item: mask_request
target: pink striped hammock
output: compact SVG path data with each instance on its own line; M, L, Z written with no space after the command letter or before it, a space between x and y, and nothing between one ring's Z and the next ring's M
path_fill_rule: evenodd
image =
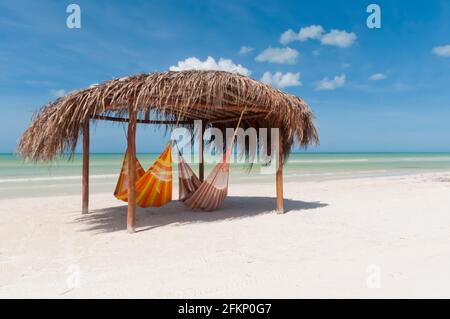
M218 163L203 182L200 181L191 168L185 161L180 151L178 152L179 192L179 197L181 201L183 201L188 208L193 209L199 208L210 211L220 208L224 202L228 192L229 166L229 160L231 152L231 147L227 151L221 163Z
M241 113L241 114L231 141L231 145L227 149L222 161L216 165L204 181L202 183L187 163L182 156L180 149L178 149L179 161L178 160L179 183L179 188L180 200L184 201L185 205L191 209L197 209L199 208L210 211L220 208L224 202L228 192L229 168L229 160L231 155L234 139L236 135L236 131L240 124L246 108Z

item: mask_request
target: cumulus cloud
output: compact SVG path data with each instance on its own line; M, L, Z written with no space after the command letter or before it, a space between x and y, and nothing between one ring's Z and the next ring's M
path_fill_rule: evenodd
M280 38L280 43L285 45L292 42L297 40L300 41L306 41L309 39L320 39L324 31L323 27L319 25L313 25L305 27L304 27L300 29L298 33L295 32L291 29L289 29L282 34Z
M292 42L297 41L301 41L303 42L312 39L319 40L322 45L327 45L340 47L345 48L352 46L355 41L356 41L357 37L355 33L342 30L332 29L330 32L326 33L323 27L319 25L309 25L311 26L304 27L299 30L299 32L295 32L290 28L281 35L279 40L281 44L286 45Z
M213 57L209 56L204 62L195 57L189 57L183 61L179 61L176 66L171 66L170 69L172 71L195 70L218 70L241 74L248 77L251 73L251 71L240 64L233 63L231 59L220 58L217 62Z
M342 48L346 48L352 46L355 41L356 41L357 37L355 33L351 32L347 32L343 30L339 30L333 29L328 33L324 34L321 38L321 43L324 45L336 46Z
M320 39L324 31L323 27L319 25L312 25L307 27L301 28L298 35L298 39L301 41L305 41L309 39Z
M381 73L376 73L372 75L369 78L369 80L374 81L378 81L386 79L388 77L385 74Z
M289 29L283 33L280 37L279 42L284 45L288 44L294 41L298 40L298 34L291 29Z
M66 95L66 90L62 89L52 89L50 92L51 95L57 98L58 98L62 97Z
M265 62L283 64L295 64L300 53L296 50L288 47L284 48L275 48L269 47L260 53L255 59L256 61L261 62Z
M245 55L253 51L254 49L252 47L246 46L241 46L241 47L238 53L241 55Z
M450 57L450 45L446 45L442 46L433 47L432 52L433 53L438 56L445 57Z
M346 78L345 74L343 74L339 76L335 76L332 80L327 77L317 82L316 86L316 90L334 90L338 88L343 86L345 83Z
M300 72L294 73L289 72L285 73L277 72L273 74L269 72L265 72L260 80L265 83L270 84L275 87L282 88L292 86L301 86L302 84L300 80Z

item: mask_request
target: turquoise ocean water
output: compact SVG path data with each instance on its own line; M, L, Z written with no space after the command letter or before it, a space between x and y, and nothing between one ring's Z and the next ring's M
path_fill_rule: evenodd
M292 153L284 171L285 181L318 181L322 180L410 174L433 172L450 172L450 153ZM0 199L35 196L46 196L80 194L81 186L81 156L76 154L72 160L61 159L49 164L33 164L24 162L20 157L10 154L0 154ZM123 154L91 154L90 163L90 178L91 192L112 192L123 160ZM232 164L230 183L249 182L265 182L274 180L274 175L261 173L260 166L256 164L250 172L242 164ZM138 157L146 170L159 154L139 154ZM208 164L205 173L207 175L214 164ZM196 172L198 164L191 164ZM176 178L176 165L174 165L174 173Z

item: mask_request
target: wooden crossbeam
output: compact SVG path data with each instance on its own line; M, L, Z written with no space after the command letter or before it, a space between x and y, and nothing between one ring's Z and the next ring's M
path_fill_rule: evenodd
M171 124L175 125L178 121L166 120L156 120L136 119L136 123L143 124L167 124L167 125ZM129 122L129 119L125 118L116 117L100 115L94 115L90 118L97 120L103 120L117 122ZM194 122L192 121L179 121L179 124L191 124Z
M157 120L137 119L135 123L144 124L160 124L173 125L177 124L177 120ZM101 120L117 122L129 122L129 119L125 118L109 116L101 115L94 115L90 118L97 120ZM234 118L218 119L204 120L205 122L210 123L220 123L235 122L239 120L239 117L232 117ZM255 115L245 116L241 119L246 120L260 118L265 117L267 114L257 114ZM179 121L179 124L193 124L194 120L184 121Z

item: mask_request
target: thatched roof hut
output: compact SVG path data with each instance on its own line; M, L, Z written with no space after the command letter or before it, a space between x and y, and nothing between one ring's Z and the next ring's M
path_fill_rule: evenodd
M301 98L287 94L268 85L247 77L222 71L181 71L143 74L112 80L71 93L43 107L34 117L30 126L21 137L18 147L18 153L31 161L49 161L59 154L74 153L81 132L88 136L88 127L90 120L105 120L163 125L173 125L181 113L180 124L190 127L193 120L203 120L209 126L220 128L236 126L241 113L246 108L241 127L268 128L279 127L282 152L280 159L284 162L296 140L302 146L318 143L318 135L313 123L313 114L307 105Z
M181 71L134 75L129 77L112 80L71 93L45 106L34 117L30 126L21 137L17 151L27 159L37 161L41 160L46 161L53 159L54 155L74 152L83 123L90 119L96 119L97 115L122 117L128 115L130 106L138 112L154 111L159 120L165 119L169 125L171 120L175 120L183 107L181 122L185 123L197 119L210 123L211 126L222 127L225 120L228 127L234 127L243 108L247 105L243 126L260 127L280 127L285 155L288 154L295 139L303 146L319 141L313 122L313 114L305 102L296 96L289 95L248 77L221 71Z

